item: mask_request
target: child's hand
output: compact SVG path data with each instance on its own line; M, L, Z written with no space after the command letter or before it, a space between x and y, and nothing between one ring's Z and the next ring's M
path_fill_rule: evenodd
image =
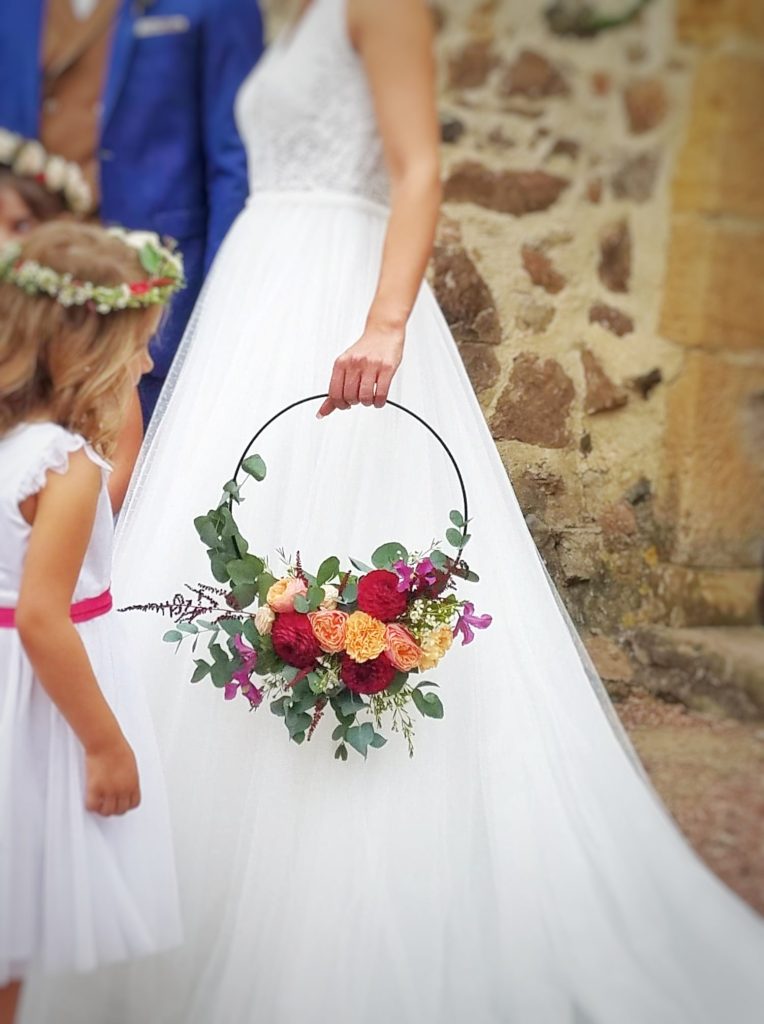
M141 798L138 771L134 753L125 739L112 746L86 755L86 809L104 816L121 815L138 806Z

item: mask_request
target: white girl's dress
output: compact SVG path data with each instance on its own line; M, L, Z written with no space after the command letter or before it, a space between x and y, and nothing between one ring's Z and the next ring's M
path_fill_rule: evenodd
M624 1024L759 1024L764 1018L764 927L756 915L711 874L685 841L643 775L574 636L544 570L446 324L428 287L423 287L408 327L406 351L392 396L426 418L452 447L465 476L474 521L467 553L482 582L462 590L494 624L469 647L456 647L433 674L446 709L443 722L419 721L413 761L400 737L345 764L334 761L329 715L308 745L290 745L283 723L265 707L250 715L244 698L228 702L207 682L191 687L191 650L178 654L160 640L168 621L136 613L131 620L141 679L147 683L169 781L187 940L182 949L148 963L101 973L100 986L50 986L37 994L35 1024ZM377 281L387 218L388 187L367 79L346 34L344 0L314 0L295 33L278 41L242 88L236 111L249 154L252 195L217 258L163 399L118 532L114 584L118 603L155 600L211 575L192 518L214 506L250 435L288 402L326 390L334 358L360 336ZM299 551L308 567L330 554L366 560L380 543L396 539L417 550L443 534L460 490L444 454L425 430L395 409L339 412L317 423L314 404L282 417L257 442L269 470L265 483L247 485L240 518L256 552Z
M111 612L76 625L102 689L136 754L141 778L142 805L122 817L104 818L85 810L84 756L80 742L37 680L15 628L0 628L0 985L41 972L88 971L102 964L155 952L177 943L180 937L175 875L163 780L135 655L122 638L117 613ZM47 472L66 472L70 453L83 448L104 473L93 533L74 594L74 603L99 596L110 588L113 524L106 484L109 468L81 438L50 422L18 426L0 439L0 607L16 608L25 554L31 530L19 511L19 503L45 486Z

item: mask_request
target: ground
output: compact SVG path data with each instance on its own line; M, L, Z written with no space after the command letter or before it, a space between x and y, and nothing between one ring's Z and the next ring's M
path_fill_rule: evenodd
M692 711L679 704L670 704L646 692L631 695L616 703L617 710L656 788L691 844L717 875L759 912L764 913L764 724L753 722L738 722Z

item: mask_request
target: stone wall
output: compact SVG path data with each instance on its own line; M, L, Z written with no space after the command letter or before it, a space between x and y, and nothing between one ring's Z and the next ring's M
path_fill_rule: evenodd
M749 0L655 0L630 24L587 38L558 35L543 16L548 0L439 0L437 5L445 198L431 277L538 545L577 623L590 632L612 635L652 623L688 626L759 622L764 496L764 193L758 180L764 159L764 132L755 127L764 96L764 3ZM612 13L627 6L626 0L600 0L594 5Z

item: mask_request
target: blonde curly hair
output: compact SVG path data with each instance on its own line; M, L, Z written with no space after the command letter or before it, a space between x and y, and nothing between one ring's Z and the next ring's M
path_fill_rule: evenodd
M104 316L87 307L65 307L46 295L29 295L13 284L0 282L0 436L22 422L45 417L84 437L99 453L108 458L113 453L133 386L131 363L159 327L161 308L118 310ZM137 251L97 226L56 220L33 229L22 241L20 259L33 260L80 280L108 286L149 280L150 275L142 268Z

